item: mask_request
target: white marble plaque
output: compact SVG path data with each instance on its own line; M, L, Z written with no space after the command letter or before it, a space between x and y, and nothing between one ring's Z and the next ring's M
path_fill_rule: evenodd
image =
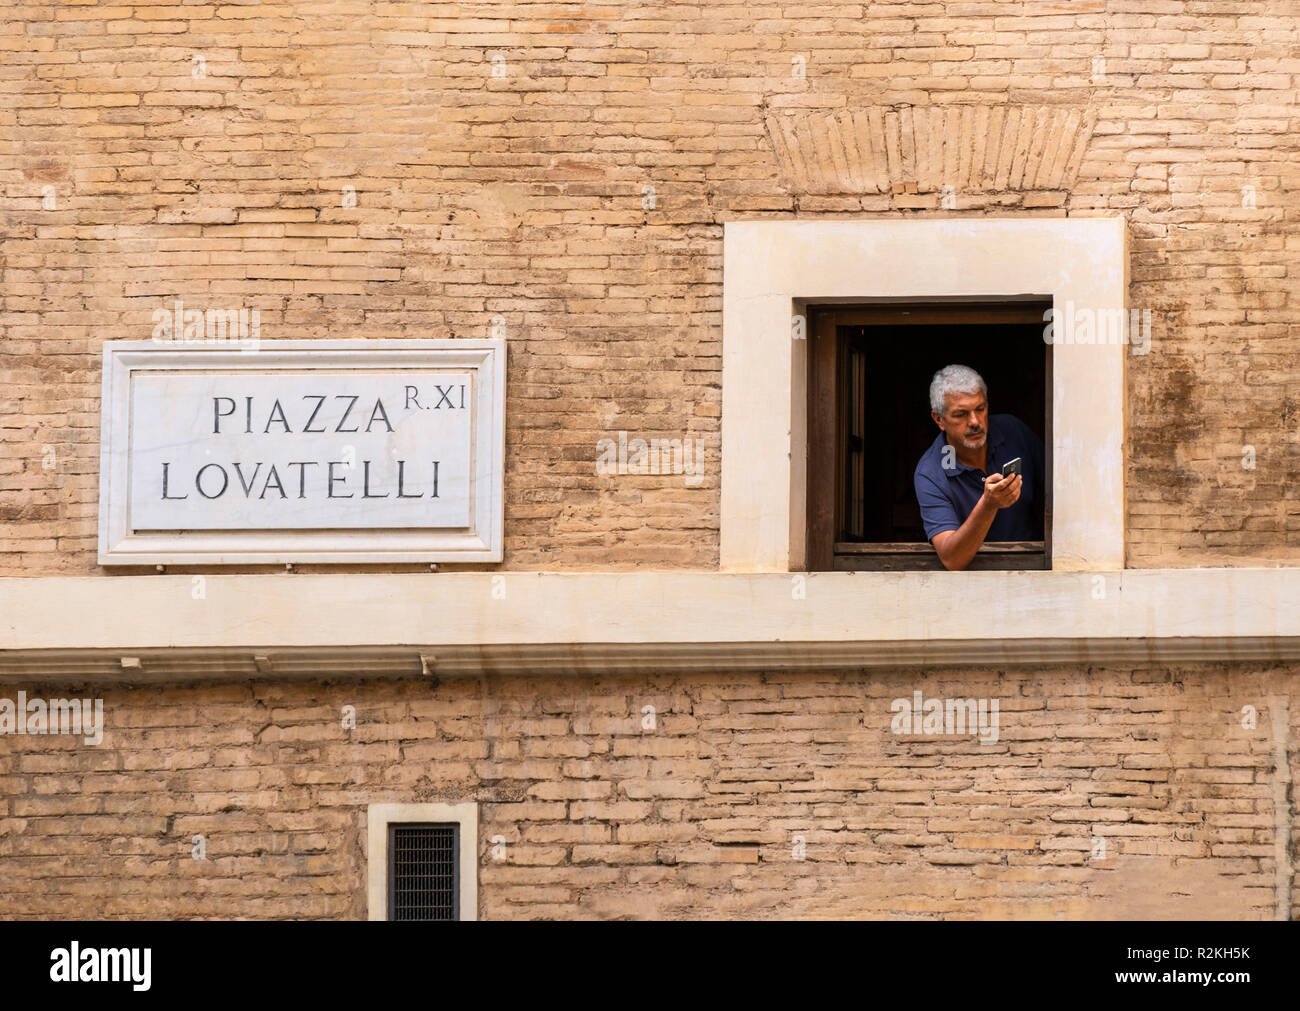
M106 346L101 491L101 564L282 561L499 560L505 346L499 341L264 342L256 352L148 342L112 342Z
M398 374L255 375L137 373L132 383L130 513L136 530L200 529L465 528L470 524L472 373L426 371Z

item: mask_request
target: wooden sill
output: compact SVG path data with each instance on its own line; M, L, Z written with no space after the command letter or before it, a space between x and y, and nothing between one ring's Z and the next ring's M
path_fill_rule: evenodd
M839 571L943 570L943 565L929 542L896 542L874 543L835 542L833 556L833 570ZM993 570L1045 570L1049 568L1044 541L1024 542L987 542L982 545L966 571Z
M934 547L927 542L874 542L870 543L850 542L836 542L834 548L835 554L934 554ZM1042 552L1044 548L1044 541L1013 541L1011 542L985 542L979 549L979 553L1002 554L1013 553Z

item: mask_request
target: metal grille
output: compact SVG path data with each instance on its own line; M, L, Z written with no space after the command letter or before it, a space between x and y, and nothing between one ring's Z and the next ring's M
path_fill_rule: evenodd
M459 824L389 824L389 888L388 919L396 921L442 921L459 919Z

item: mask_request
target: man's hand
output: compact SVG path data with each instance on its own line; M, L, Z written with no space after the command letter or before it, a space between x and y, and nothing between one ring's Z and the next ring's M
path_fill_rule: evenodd
M1019 500L1023 479L1017 474L1005 479L999 472L986 477L982 496L959 530L940 532L931 540L945 568L952 570L961 570L967 567L984 541L998 510L1012 505Z
M997 509L1006 508L1016 503L1019 499L1022 487L1022 479L1020 474L1015 474L1006 479L999 473L994 473L986 478L982 497L991 505Z

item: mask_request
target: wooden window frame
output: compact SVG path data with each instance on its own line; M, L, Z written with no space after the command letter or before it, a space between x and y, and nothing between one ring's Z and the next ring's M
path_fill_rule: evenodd
M807 490L807 570L814 571L942 570L944 566L930 542L847 542L834 539L841 529L845 498L844 461L849 436L844 401L848 384L848 365L837 332L839 326L1007 324L1043 323L1043 312L1051 302L1024 302L905 303L882 305L808 305ZM1051 570L1052 483L1052 355L1045 344L1045 421L1044 542L984 542L966 570Z

